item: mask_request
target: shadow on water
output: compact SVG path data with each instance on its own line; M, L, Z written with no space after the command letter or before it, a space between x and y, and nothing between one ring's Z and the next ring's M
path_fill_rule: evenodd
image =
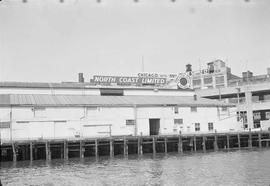
M164 153L136 155L127 155L129 156L118 155L111 158L107 156L94 157L81 159L77 158L73 158L68 160L56 159L49 161L38 160L34 161L1 162L0 177L4 186L5 185L97 185L194 185L269 185L270 181L270 177L266 173L270 173L270 164L265 162L270 162L270 149L245 149L243 150L228 150L213 152L186 152L182 154L172 153L164 154Z

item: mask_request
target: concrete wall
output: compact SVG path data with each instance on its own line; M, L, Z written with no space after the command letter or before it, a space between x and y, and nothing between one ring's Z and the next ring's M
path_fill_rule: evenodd
M201 107L197 108L197 112L192 112L190 107L178 107L178 113L175 113L175 107L169 106L162 107L141 107L137 108L133 107L107 107L77 108L59 108L33 109L28 107L24 108L12 108L12 129L1 129L1 139L10 140L10 131L12 131L12 139L19 139L46 138L54 139L55 138L66 138L85 137L83 138L102 136L109 136L110 134L114 136L121 135L135 135L136 131L136 125L126 125L126 120L137 120L137 135L149 135L149 119L160 119L160 127L159 134L163 135L170 134L179 134L180 129L184 133L195 133L195 123L200 123L200 132L208 132L208 123L212 122L214 126L213 132L215 130L219 131L239 130L241 125L236 122L236 114L229 114L231 111L222 111L220 107L219 110L215 107ZM1 119L5 117L9 119L10 108L1 109L0 115ZM174 124L174 119L183 119L183 124Z

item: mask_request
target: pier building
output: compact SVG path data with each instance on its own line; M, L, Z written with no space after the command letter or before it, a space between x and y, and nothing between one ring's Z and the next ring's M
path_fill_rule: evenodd
M263 75L256 75L255 77L251 71L243 72L242 77L232 76L226 80L226 86L218 87L212 86L202 87L195 90L196 95L200 97L208 98L223 101L227 103L233 103L237 105L237 110L238 120L243 123L244 128L249 129L256 130L260 129L267 130L270 126L270 68L267 68L267 73Z

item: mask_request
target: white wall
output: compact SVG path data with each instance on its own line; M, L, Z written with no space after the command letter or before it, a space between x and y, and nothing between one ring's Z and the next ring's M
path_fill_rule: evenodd
M34 111L30 108L12 108L12 135L13 139L52 138L69 138L82 137L87 138L101 136L109 136L110 134L114 136L127 135L134 135L135 131L135 125L126 125L126 120L133 120L137 119L137 135L149 135L149 119L154 118L160 119L160 129L159 133L162 135L171 134L179 134L180 129L184 133L195 133L195 123L200 123L200 132L208 132L208 123L211 122L214 124L214 128L217 132L233 130L240 130L241 124L236 122L236 114L232 115L225 111L221 117L218 117L218 111L216 107L201 107L197 108L197 112L191 112L190 107L179 107L179 113L174 113L174 107L170 106L166 106L162 107L139 107L135 109L134 107L98 107L86 109L87 108L47 108L44 110L45 114L40 117L34 117ZM10 138L9 133L10 129L1 129L1 138L7 140ZM8 108L6 109L1 109L0 116L2 118L11 111ZM174 125L174 119L183 119L183 125Z

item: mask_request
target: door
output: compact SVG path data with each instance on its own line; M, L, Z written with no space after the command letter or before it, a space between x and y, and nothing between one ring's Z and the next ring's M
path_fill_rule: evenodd
M159 134L160 126L160 119L149 119L149 123L150 135L158 135Z

